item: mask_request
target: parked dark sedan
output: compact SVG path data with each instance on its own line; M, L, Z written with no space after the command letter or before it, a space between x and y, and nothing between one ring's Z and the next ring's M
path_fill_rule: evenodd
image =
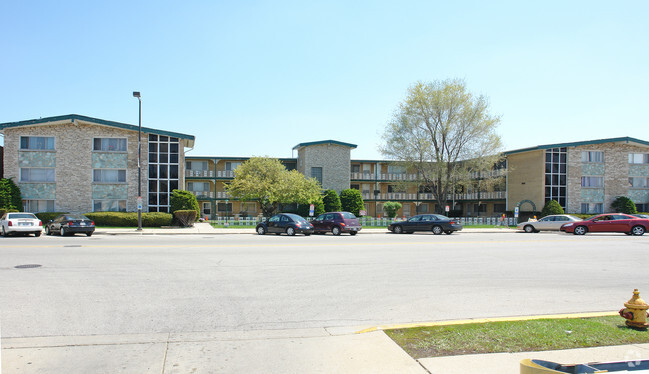
M314 233L320 233L322 234L330 232L334 235L339 235L342 233L348 233L353 236L357 234L361 229L361 225L357 217L353 213L347 212L330 212L319 215L316 219L311 222L314 227Z
M635 217L631 215L620 213L611 213L609 214L602 214L594 216L586 220L568 223L561 226L560 230L567 233L573 233L576 235L583 235L589 232L616 232L639 236L644 234L649 228L649 219L643 219Z
M417 231L432 231L436 236L442 233L449 234L462 230L463 226L457 221L442 215L432 214L423 214L414 216L405 221L394 222L388 226L388 230L389 230L396 234L405 233L411 233Z
M62 236L73 235L77 233L83 233L90 237L95 232L95 226L94 222L85 216L80 214L61 214L46 224L44 228L46 235L51 235L56 232Z
M285 233L290 236L300 233L308 236L313 233L313 225L299 215L287 213L281 213L271 217L266 221L259 223L256 227L256 231L259 235L263 235L267 233L274 233L278 235Z

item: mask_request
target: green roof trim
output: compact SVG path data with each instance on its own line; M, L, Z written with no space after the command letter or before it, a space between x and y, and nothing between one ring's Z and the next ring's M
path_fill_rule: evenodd
M509 151L504 152L505 155L528 152L538 150L543 150L555 148L573 147L587 145L591 145L609 143L633 143L649 147L649 142L635 138L629 137L619 137L617 138L610 138L575 142L540 145L538 146Z
M0 123L0 130L7 128L26 126L43 125L53 122L70 121L80 121L87 122L134 131L139 131L139 127L135 125L111 121L90 117L74 114L67 115L57 116L37 119L14 122ZM195 140L195 136L191 135L167 131L150 128L146 127L142 127L142 132L153 134L179 138L188 140L192 142Z
M339 145L349 147L353 149L358 147L357 146L357 145L334 140L325 140L321 141L318 141L301 143L293 147L293 150L298 149L304 147L316 145L331 144Z

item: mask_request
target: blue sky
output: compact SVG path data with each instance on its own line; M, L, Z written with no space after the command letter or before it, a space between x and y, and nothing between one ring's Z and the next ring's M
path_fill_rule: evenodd
M543 144L626 136L649 140L649 1L554 1L532 2L510 1L322 1L114 1L107 2L63 1L5 1L0 4L0 123L75 113L115 121L137 124L137 102L131 91L142 92L143 126L196 135L196 145L189 155L292 157L292 147L301 142L334 139L359 145L351 154L353 159L381 159L378 148L385 125L413 82L462 78L471 92L489 97L491 113L502 116L499 131L506 151Z

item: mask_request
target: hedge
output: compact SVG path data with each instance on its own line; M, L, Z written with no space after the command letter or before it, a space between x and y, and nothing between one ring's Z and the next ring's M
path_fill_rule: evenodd
M95 212L91 213L86 213L85 216L94 221L96 226L132 227L137 227L138 221L138 216L137 212ZM152 212L154 213L142 213L142 227L158 227L171 225L173 217L171 213Z

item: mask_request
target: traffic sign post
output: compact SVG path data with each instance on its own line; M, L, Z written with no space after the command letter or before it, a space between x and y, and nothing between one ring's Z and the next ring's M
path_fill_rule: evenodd
M310 204L309 215L309 216L313 217L314 215L314 204Z

